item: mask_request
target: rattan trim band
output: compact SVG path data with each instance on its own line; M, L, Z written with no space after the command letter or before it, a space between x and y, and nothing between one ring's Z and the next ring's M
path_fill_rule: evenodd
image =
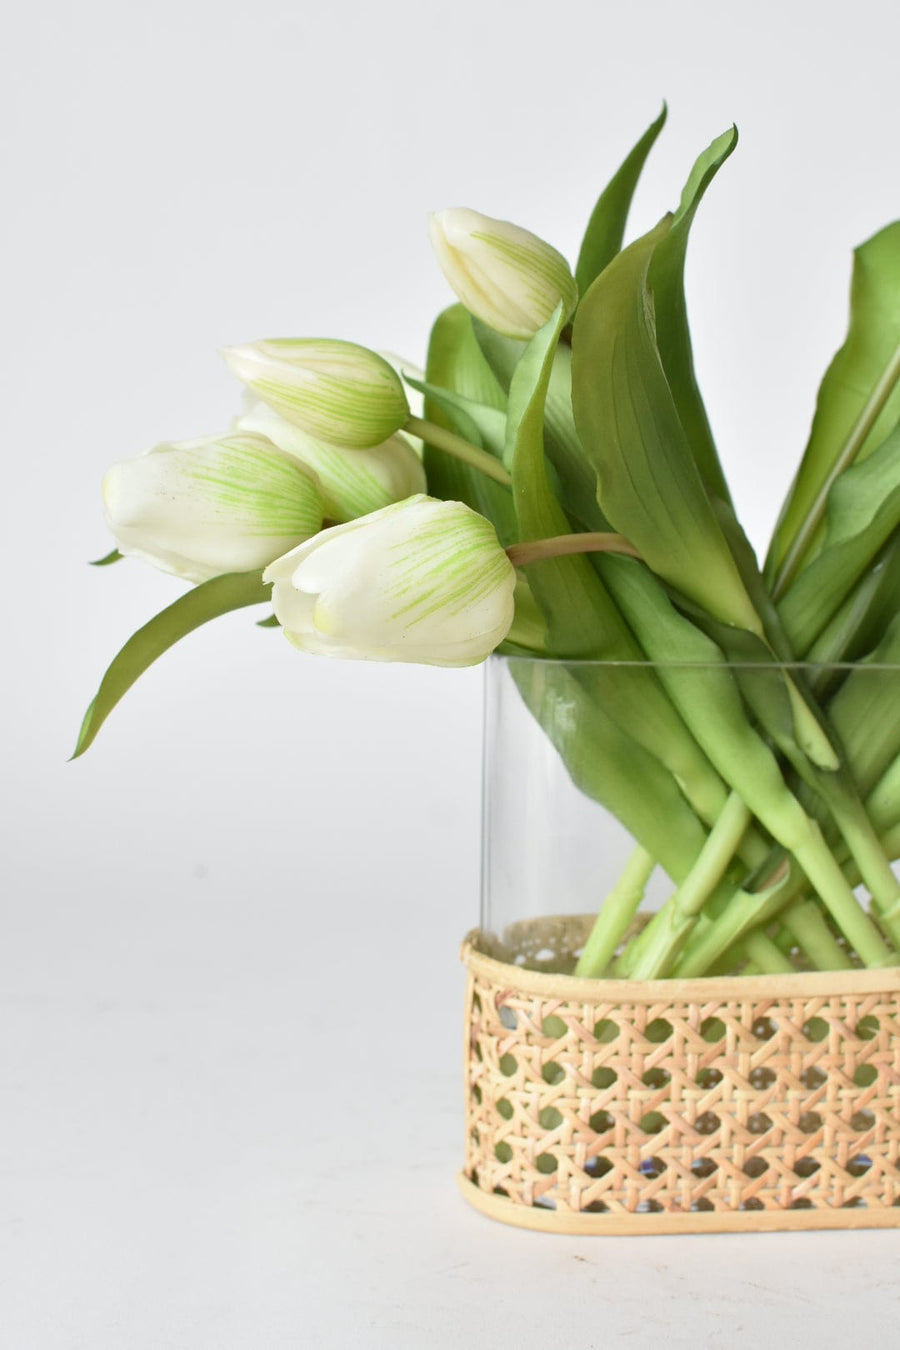
M581 1002L621 1002L631 1004L689 1001L696 998L702 1001L756 998L810 997L851 993L890 993L900 991L900 965L879 969L824 972L796 972L791 974L715 977L645 981L585 979L557 973L548 974L510 965L486 954L479 949L480 931L474 930L468 934L461 947L460 958L470 969L492 983L508 980L512 969L517 990L546 997L561 997Z
M817 1211L760 1211L727 1213L645 1214L582 1214L560 1213L515 1205L508 1200L482 1191L461 1170L457 1175L457 1183L465 1200L484 1215L496 1221L534 1231L567 1236L628 1236L728 1232L760 1232L841 1229L885 1228L900 1225L898 1211L839 1210Z

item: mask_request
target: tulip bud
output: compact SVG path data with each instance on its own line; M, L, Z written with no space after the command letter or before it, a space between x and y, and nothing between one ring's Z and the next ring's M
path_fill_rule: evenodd
M236 428L265 436L283 451L293 456L313 470L318 480L323 499L325 517L332 521L345 522L370 513L392 503L425 491L426 479L421 460L407 440L400 433L378 446L363 450L349 450L315 439L262 403L251 403L235 423Z
M409 407L401 380L391 366L377 354L355 344L331 339L272 339L224 349L223 356L231 369L260 399L310 435L347 448L367 448L382 443L401 428L409 416Z
M330 528L268 566L262 580L273 582L273 608L289 640L299 649L317 654L385 661L398 661L455 667L479 663L505 638L513 619L516 575L489 522L464 504L420 495L349 523Z
M551 246L533 234L509 222L497 220L468 209L450 209L431 215L429 225L430 239L442 271L463 305L477 318L507 338L530 339L550 318L562 300L567 317L575 310L577 286L565 258Z
M102 488L107 523L122 553L144 558L163 570L198 583L220 574L259 569L320 529L323 517L322 498L314 476L308 468L261 436L239 433L176 444L162 444L136 458L116 464L105 475Z

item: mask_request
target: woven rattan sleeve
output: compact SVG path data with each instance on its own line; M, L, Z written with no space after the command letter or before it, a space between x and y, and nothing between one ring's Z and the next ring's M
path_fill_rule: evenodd
M466 1046L467 1138L465 1176L497 1217L570 1231L632 1231L674 1228L834 1226L900 1222L900 1034L898 970L629 985L524 971L485 956L469 943Z

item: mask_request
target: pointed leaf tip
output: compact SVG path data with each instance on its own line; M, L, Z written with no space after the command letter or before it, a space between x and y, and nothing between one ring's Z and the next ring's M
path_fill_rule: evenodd
M591 215L579 253L575 274L580 296L584 296L591 284L621 249L632 199L646 160L667 119L667 106L664 100L661 112L633 147L597 200Z
M271 601L271 586L262 582L260 571L222 575L202 583L186 593L149 621L126 642L105 672L97 693L86 711L71 760L78 758L92 743L109 714L139 677L155 660L184 636L215 617L246 606Z

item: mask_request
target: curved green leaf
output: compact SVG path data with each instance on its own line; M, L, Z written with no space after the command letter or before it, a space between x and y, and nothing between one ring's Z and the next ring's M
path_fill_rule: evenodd
M450 424L451 429L480 448L484 448L502 460L506 431L506 414L503 410L476 402L457 393L426 381L420 381L406 374L405 379L408 384L427 398L432 408L436 406L442 410Z
M760 623L713 509L676 406L659 352L647 276L656 249L673 224L668 219L619 255L602 273L583 300L576 317L573 336L573 410L581 442L598 475L600 505L615 529L627 537L656 574L722 622L760 632Z
M832 361L820 386L812 429L802 461L776 526L765 567L766 579L777 598L785 591L820 534L828 492L837 475L854 460L863 460L876 449L900 418L900 222L892 223L855 250L850 305L850 320L847 339Z
M706 832L685 800L672 774L646 749L633 739L617 710L582 683L583 672L577 665L511 660L509 669L524 701L560 755L574 784L588 797L607 806L637 840L641 841L676 882L689 873L704 843ZM625 671L626 678L635 671Z
M110 565L123 559L124 556L116 547L107 554L97 559L90 561L89 565L96 567L104 567Z
M835 662L852 662L862 659L877 645L889 623L900 610L900 535L895 535L882 551L871 571L864 576L838 610L805 656L808 661L826 666ZM818 671L813 682L817 690L832 681L827 671Z
M456 304L441 312L432 328L426 366L426 382L456 394L474 403L505 411L506 396L483 355L473 332L471 317L462 305ZM504 548L518 539L515 510L510 492L479 471L426 444L424 458L429 490L435 496L448 500L462 501L491 521ZM425 413L427 419L455 431L453 418L445 407L426 396Z
M667 108L665 102L660 114L635 145L600 196L591 215L580 250L575 270L575 276L580 295L584 295L595 279L621 249L632 198L648 155L664 125L667 117Z
M737 129L733 127L712 142L694 164L670 229L655 249L648 272L648 283L653 299L657 345L670 390L695 461L708 492L725 502L731 500L695 375L684 288L684 271L689 232L698 207L710 183L737 146Z
M610 528L598 504L596 472L585 454L576 430L572 408L571 379L572 351L566 343L561 342L556 349L544 404L544 445L547 457L558 475L560 501L573 521L589 530L604 531ZM525 348L525 343L504 337L474 319L473 328L480 346L500 385L508 391L512 376Z
M105 672L99 688L84 717L72 759L77 758L87 750L111 711L140 676L155 660L184 636L210 620L226 613L249 605L268 602L271 598L271 586L262 584L260 571L224 575L199 584L153 618L129 639Z
M509 393L506 461L510 467L520 540L533 540L568 533L570 524L551 487L544 453L543 426L545 402L555 351L565 319L561 304L550 321L530 340L513 374ZM609 655L621 640L634 651L616 608L584 554L542 560L525 568L530 585L547 621L552 652L571 658Z
M834 482L828 495L827 512L827 531L822 549L797 577L781 599L778 606L782 621L797 653L807 652L868 568L900 525L900 431L899 427L868 458L843 472Z
M671 773L693 809L705 820L715 819L726 798L724 787L649 668L626 669L593 665L578 673L578 681L627 732L627 738L647 751ZM542 560L526 568L531 589L547 620L549 649L554 655L570 657L603 657L608 661L641 661L643 653L586 554ZM530 342L512 378L509 397L508 454L521 536L527 540L566 532L567 520L550 486L543 447L543 409L562 318L561 310Z
M869 658L851 672L832 700L830 707L831 718L841 738L848 757L851 771L861 794L867 795L900 752L900 613L887 628L882 639Z
M686 797L704 819L713 819L725 800L724 788L649 669L620 670L594 666L581 673L578 678L627 730L629 737L644 747L676 777ZM547 621L549 651L558 656L641 662L642 651L586 554L546 559L526 567L530 587ZM516 369L510 386L508 432L513 491L521 535L525 540L566 533L567 520L550 486L543 447L543 410L554 350L562 323L562 309L531 341Z

